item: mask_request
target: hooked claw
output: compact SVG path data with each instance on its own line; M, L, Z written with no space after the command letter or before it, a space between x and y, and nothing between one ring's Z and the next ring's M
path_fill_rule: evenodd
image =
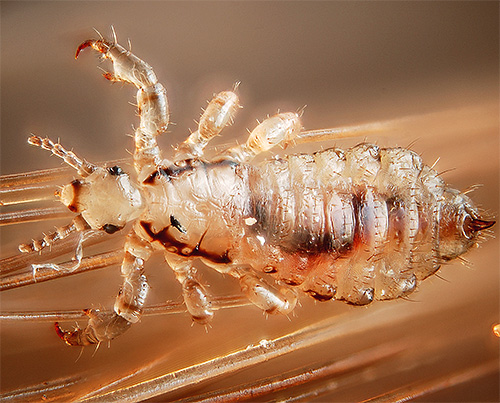
M87 40L80 44L77 49L75 56L75 59L77 59L81 51L86 48L91 47L97 51L103 54L107 53L111 47L112 45L109 43L103 40Z

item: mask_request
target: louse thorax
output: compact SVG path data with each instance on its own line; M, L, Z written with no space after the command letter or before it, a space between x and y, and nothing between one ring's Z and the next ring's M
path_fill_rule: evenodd
M232 248L235 236L234 232L241 232L240 218L245 212L248 203L247 166L226 159L215 162L208 162L197 158L181 161L176 164L164 162L169 165L157 168L143 183L143 193L147 206L134 228L137 234L156 248L181 257L190 258L200 257L208 264L229 264L228 254Z
M444 192L444 196L439 227L440 247L440 255L443 260L451 260L463 254L476 245L478 241L479 231L484 230L493 226L495 222L481 219L478 210L469 197L453 189L448 189Z
M80 213L87 223L93 229L100 229L112 234L124 227L126 223L136 218L141 214L143 205L143 198L136 185L132 183L129 176L119 166L109 168L97 167L92 173L83 179L78 179L63 187L59 194L61 202L74 212Z

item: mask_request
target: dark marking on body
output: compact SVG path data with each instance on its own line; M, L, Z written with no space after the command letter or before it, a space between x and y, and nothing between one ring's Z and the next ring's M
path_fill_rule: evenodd
M185 234L186 232L185 228L182 225L173 215L170 215L170 221L171 225L181 232Z
M236 167L239 164L230 160L222 160L215 162L208 163L198 159L188 159L166 167L160 167L156 170L148 177L143 182L143 184L153 184L157 177L162 176L169 182L183 175L191 172L197 169L203 169L208 170L224 166Z
M70 183L73 189L73 198L70 204L67 206L70 211L74 212L78 212L78 206L77 208L79 195L82 187L82 182L79 180L74 180Z
M170 181L175 178L187 172L193 171L194 169L190 162L192 160L186 160L187 164L181 167L174 165L167 167L160 167L147 178L143 182L143 184L153 184L157 177L162 176L168 181Z
M334 297L335 293L326 295L319 294L318 292L311 290L307 290L309 291L306 291L310 296L318 301L322 302L330 300Z
M393 236L399 246L403 242L404 238L406 209L405 207L404 200L395 196L393 196L386 201L386 203L388 214L389 227L391 228ZM421 220L420 222L425 222L425 220ZM425 229L421 228L423 230Z
M317 255L325 253L340 255L349 253L361 242L360 233L359 213L364 197L365 190L363 186L351 195L341 195L343 204L351 203L353 214L353 237L343 242L335 234L344 232L336 228L326 228L326 223L323 228L319 229L313 225L301 226L290 229L278 219L275 209L281 203L270 190L261 186L262 178L257 171L250 179L250 184L255 184L248 200L249 215L257 221L249 230L265 238L268 242L272 243L288 254ZM322 215L325 215L328 204L328 194L324 194Z
M141 96L141 103L144 104L147 102L152 102L150 103L156 102L159 98L158 94L155 92L148 92L142 91Z
M303 280L302 281L296 280L298 279L287 278L282 280L288 285L291 286L297 286L301 284L302 284Z
M197 245L193 248L189 244L179 241L172 236L169 232L170 225L155 233L152 229L152 223L141 221L140 224L153 241L159 241L165 248L174 247L175 249L175 253L181 256L188 257L202 257L215 263L226 264L231 263L228 250L221 254L217 254L212 252L201 249L200 245L203 239L203 235Z
M363 306L372 303L374 299L374 289L372 288L368 288L363 291L360 291L360 293L356 300L353 300L343 299L347 304L355 306Z
M362 236L361 234L363 230L363 223L361 219L361 215L362 205L364 202L363 200L365 196L365 190L354 192L351 202L352 203L354 220L354 225L353 238L352 243L343 245L344 250L343 251L344 253L355 250L359 247L362 242Z
M121 167L117 166L115 166L107 168L108 172L113 176L118 176L124 174L124 172Z

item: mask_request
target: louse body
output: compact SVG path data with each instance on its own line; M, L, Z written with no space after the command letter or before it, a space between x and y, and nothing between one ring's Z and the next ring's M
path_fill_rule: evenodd
M76 51L91 47L113 62L114 72L104 74L107 79L132 83L139 89L137 97L141 122L135 133L134 175L127 174L119 167L97 167L47 139L31 136L30 143L48 149L78 170L81 177L63 188L59 195L62 203L79 215L68 225L39 241L19 247L23 252L39 250L74 231L89 233L96 231L116 232L132 221L133 225L124 245L125 255L121 269L124 280L112 314L88 310L89 324L84 330L64 331L56 324L57 333L69 345L86 345L111 340L139 321L149 288L143 266L154 251L161 250L181 285L187 309L195 321L204 324L213 316L209 295L197 276L193 263L198 258L216 270L237 278L243 291L254 304L269 313L288 313L294 308L299 288L319 300L339 299L355 305L365 305L375 300L393 299L410 294L419 281L437 271L442 263L459 256L476 244L479 233L495 223L481 218L478 210L467 196L447 187L435 171L422 163L421 158L410 150L362 144L347 150L329 149L311 154L299 154L252 163L256 155L273 147L306 138L310 142L324 137L324 131L317 135L303 131L297 113L281 113L265 120L252 131L246 143L221 152L209 160L204 159L204 147L231 122L239 104L235 92L227 91L216 95L201 117L198 130L179 146L171 158L163 158L155 137L165 131L168 123L168 107L166 93L150 66L114 42L88 40ZM275 285L262 277L264 272L275 277Z

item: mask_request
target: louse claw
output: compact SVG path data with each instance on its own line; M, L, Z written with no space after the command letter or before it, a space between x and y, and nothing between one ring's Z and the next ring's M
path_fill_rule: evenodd
M91 47L97 51L104 54L105 53L109 50L112 45L109 43L103 40L87 40L80 44L76 50L75 59L78 59L79 55L82 50L86 48Z

